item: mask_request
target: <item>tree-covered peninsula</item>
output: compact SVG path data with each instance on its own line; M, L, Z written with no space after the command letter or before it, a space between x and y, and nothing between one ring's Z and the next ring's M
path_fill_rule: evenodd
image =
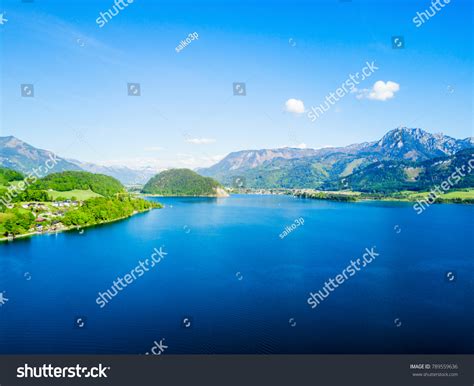
M154 176L146 183L142 190L143 194L166 196L198 196L223 197L228 196L228 194L220 183L209 177L204 177L189 169L170 169L162 172Z

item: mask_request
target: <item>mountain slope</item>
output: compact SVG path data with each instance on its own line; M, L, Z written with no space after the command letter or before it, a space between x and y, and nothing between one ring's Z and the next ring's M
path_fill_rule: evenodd
M55 167L49 172L59 172L67 170L81 170L80 167L66 160L56 156L55 154L49 151L36 148L12 136L0 137L0 166L15 170L26 174L30 172L35 168L42 166L46 170L45 164L47 161L52 159L57 161Z
M451 156L445 156L423 161L386 161L376 162L360 170L345 178L343 182L336 183L332 182L325 186L326 189L335 189L342 185L352 190L364 192L376 192L387 193L405 190L429 190L445 182L452 184L452 188L474 188L474 148L470 148L462 150Z
M313 149L281 148L283 149L245 150L231 153L217 164L201 170L209 174L216 175L229 172L230 171L255 168L263 164L276 158L292 159L315 155L317 151Z

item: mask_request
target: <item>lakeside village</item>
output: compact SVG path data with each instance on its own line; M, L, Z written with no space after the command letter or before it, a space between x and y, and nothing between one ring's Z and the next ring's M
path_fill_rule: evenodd
M32 202L19 204L19 208L26 212L30 213L34 217L34 221L32 225L28 230L28 234L35 234L52 233L66 230L69 228L62 224L61 220L69 209L80 207L83 202L73 199L58 199L57 201L49 202ZM13 240L15 236L10 233L5 237L9 240Z

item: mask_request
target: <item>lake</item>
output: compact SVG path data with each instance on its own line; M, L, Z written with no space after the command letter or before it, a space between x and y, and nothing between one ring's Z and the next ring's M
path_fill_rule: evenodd
M228 198L150 198L165 204L165 208L138 215L123 221L78 231L42 236L0 244L0 291L7 300L0 308L0 353L5 354L145 354L160 339L167 346L165 354L253 353L257 354L294 353L419 353L474 353L474 297L473 206L448 204L432 206L418 216L409 203L377 202L344 203L295 198L290 196L235 195ZM310 293L322 289L325 281L341 273L350 263L374 246L379 254L376 259L346 280L314 309L306 302ZM120 291L102 309L96 301L100 292L105 293L118 277L123 277L160 247L167 255L157 264ZM298 219L304 223L283 234Z

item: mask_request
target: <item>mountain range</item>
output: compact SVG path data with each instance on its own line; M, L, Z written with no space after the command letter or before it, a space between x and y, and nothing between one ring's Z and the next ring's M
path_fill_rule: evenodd
M348 177L357 173L362 173L370 165L386 161L399 162L403 164L410 163L411 167L416 163L441 157L453 157L457 152L474 147L474 139L470 137L465 139L457 139L441 134L432 134L418 128L408 128L404 127L392 130L385 134L380 140L351 145L344 147L337 147L317 149L307 149L287 148L267 150L248 150L231 153L217 164L211 167L197 170L200 174L214 178L226 186L237 185L252 188L302 188L325 189L341 186L341 179L347 185Z
M47 160L53 157L58 161L51 173L67 171L87 171L92 173L108 175L117 179L124 184L129 185L136 184L138 185L146 183L157 171L150 168L140 169L132 169L125 166L105 166L69 159L62 158L49 151L36 148L11 135L6 137L0 137L0 166L15 170L27 174L33 169L45 164Z
M218 163L208 168L201 168L196 171L203 176L214 178L225 186L256 188L304 188L330 190L351 189L364 191L413 189L425 187L440 175L444 175L451 165L457 165L468 156L469 149L474 149L474 138L457 139L441 134L433 134L418 128L403 128L392 129L377 141L359 143L343 147L330 147L319 149L280 148L276 149L245 150L230 153ZM49 151L38 149L14 137L0 137L0 166L26 173L43 164L55 154ZM127 185L136 185L145 184L157 171L150 168L138 170L122 166L105 166L57 157L58 162L52 172L71 171L85 171L112 176ZM440 162L445 167L442 171L436 162Z

